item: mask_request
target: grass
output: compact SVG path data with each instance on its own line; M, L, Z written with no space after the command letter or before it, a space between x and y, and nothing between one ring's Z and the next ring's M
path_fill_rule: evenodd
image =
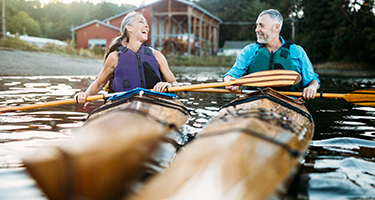
M168 64L171 66L223 66L225 67L232 66L237 58L234 56L199 56L193 55L189 57L187 56L166 56L167 61L168 59Z
M84 49L77 50L75 46L74 42L66 42L71 45L63 46L56 46L55 44L49 43L45 44L43 47L39 47L35 45L32 45L27 42L22 40L17 35L14 37L10 37L8 36L0 40L0 47L7 48L15 49L24 51L39 52L48 52L61 55L66 55L83 57L87 58L102 59L104 54L104 50L103 50L99 47L95 46L92 50Z
M313 65L315 70L329 70L348 71L363 71L374 70L371 68L366 66L366 65L358 63L353 63L335 62L326 62L328 63L315 64Z

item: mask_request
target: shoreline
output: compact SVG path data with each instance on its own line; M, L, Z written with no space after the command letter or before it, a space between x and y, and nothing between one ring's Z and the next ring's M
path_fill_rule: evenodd
M102 68L102 60L75 56L61 55L44 52L32 52L0 47L0 76L40 76L47 75L51 76L78 75L92 75L97 76ZM316 73L320 75L333 76L367 77L371 76L375 76L375 71L363 70L356 70L354 66L350 66L350 69L339 68L339 64L331 63L326 63L322 64L316 64L314 68ZM335 69L330 69L331 67Z
M102 61L97 59L92 59L74 56L62 55L55 54L44 52L34 52L22 51L14 49L11 50L7 49L0 48L0 76L46 76L44 75L52 76L77 75L93 75L97 76L102 68Z

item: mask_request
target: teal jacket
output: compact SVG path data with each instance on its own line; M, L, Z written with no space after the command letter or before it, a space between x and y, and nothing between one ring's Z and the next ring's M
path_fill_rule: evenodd
M289 53L290 59L292 63L295 70L302 75L302 80L300 86L302 88L306 87L311 81L316 80L320 84L319 76L314 71L312 64L303 48L301 46L294 44L290 45ZM246 75L250 72L257 70L258 69L252 69L255 56L260 46L256 43L245 46L242 50L240 54L237 58L235 63L231 69L227 71L224 77L229 75L237 79ZM282 41L282 45L286 44L284 40L280 35L280 40ZM270 66L270 61L266 65ZM281 50L280 53L281 55Z

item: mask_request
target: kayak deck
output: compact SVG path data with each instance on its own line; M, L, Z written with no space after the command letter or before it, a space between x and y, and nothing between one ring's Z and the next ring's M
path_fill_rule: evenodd
M131 184L144 176L146 171L151 169L147 163L156 161L151 156L158 153L160 143L168 139L166 135L176 135L181 136L178 128L186 122L189 117L187 110L178 99L161 97L150 95L140 95L136 94L126 99L119 100L110 105L106 105L90 115L84 126L73 131L73 137L62 145L57 147L46 147L38 149L30 155L24 156L23 160L28 170L38 183L49 199L72 199L76 198L95 199L117 199L123 196L124 191L129 188ZM163 157L161 161L167 162ZM172 146L177 144L169 144Z
M129 199L231 199L266 199L283 195L286 191L285 187L289 182L303 158L314 133L314 124L311 116L301 102L281 94L271 89L264 90L246 95L235 100L224 107L220 111L195 139L188 144L179 154L178 158L165 173L156 176L150 180L142 191Z

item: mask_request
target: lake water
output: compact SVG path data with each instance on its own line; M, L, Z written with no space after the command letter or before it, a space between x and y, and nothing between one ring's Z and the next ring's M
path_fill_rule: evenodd
M306 105L314 118L316 126L315 134L307 155L299 173L290 189L289 195L296 199L375 199L375 108L371 107L357 106L340 99L316 99L307 101ZM22 164L19 152L24 153L39 146L58 144L70 138L73 130L83 125L83 121L89 112L101 105L102 101L93 102L85 109L80 105L73 104L0 114L0 199L46 199L41 193L36 183L26 172ZM34 76L22 77L15 76L11 77L0 77L0 106L17 106L72 98L77 91L84 90L94 80L96 76ZM192 110L190 118L186 127L186 133L197 134L212 117L216 115L218 108L236 97L232 94L198 93L180 93L180 98L188 108ZM180 85L185 85L206 82L216 82L221 81L226 69L218 67L173 67L172 69ZM329 93L346 93L360 89L375 88L375 78L358 77L354 78L327 76L321 76L322 90Z

